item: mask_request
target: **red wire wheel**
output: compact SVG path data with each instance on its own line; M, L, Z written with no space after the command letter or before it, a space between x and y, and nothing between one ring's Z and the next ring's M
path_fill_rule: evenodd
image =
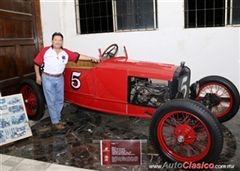
M23 80L20 84L19 88L19 92L22 94L24 101L27 114L29 119L34 120L38 120L42 118L44 114L45 110L45 102L43 94L41 89L40 86L37 85L34 80L30 80L26 79L28 80Z
M172 162L215 162L220 154L222 150L223 144L223 137L220 124L216 117L214 117L211 113L205 106L198 102L192 100L184 99L176 99L167 102L159 107L154 115L153 115L149 131L150 139L153 144L155 148L163 159Z
M227 115L230 111L232 107L233 103L233 99L231 93L224 85L218 83L214 83L214 82L212 83L207 83L200 87L199 92L196 98L197 101L201 101L209 95L209 100L210 104L212 99L213 106L210 109L213 114L217 116L215 117L223 117Z
M20 93L22 93L26 109L27 113L29 117L34 117L36 115L38 106L37 102L37 98L36 95L31 87L27 84L23 85L20 89Z
M195 101L198 101L207 107L211 112L213 114L217 117L220 122L224 122L229 120L234 117L237 113L239 109L240 102L239 93L237 89L234 84L230 81L223 77L217 76L209 76L202 79L198 82L199 86L199 90L196 91L196 95L190 98L197 100Z
M159 143L163 149L167 152L167 154L176 160L182 162L187 161L194 162L199 161L205 157L209 151L211 144L211 139L210 134L207 127L202 120L197 117L191 113L182 111L174 111L168 113L163 117L158 125L157 132L158 139Z

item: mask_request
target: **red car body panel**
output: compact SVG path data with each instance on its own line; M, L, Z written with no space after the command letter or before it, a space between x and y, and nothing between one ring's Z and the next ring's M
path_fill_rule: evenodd
M108 59L95 65L97 66L91 69L71 68L65 68L65 100L77 105L91 109L105 112L109 113L122 115L131 116L145 117L150 118L153 113L155 112L156 108L139 106L128 103L128 76L135 76L139 77L148 78L171 81L176 70L177 66L173 65L147 62L131 61L126 58L122 56L123 57L119 57ZM74 84L73 79L74 76L72 76L73 72L80 73L79 79L80 85L79 89L74 89L70 84Z

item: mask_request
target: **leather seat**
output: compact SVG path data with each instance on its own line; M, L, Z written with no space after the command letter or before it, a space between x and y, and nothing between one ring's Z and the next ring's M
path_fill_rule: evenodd
M95 68L97 63L93 62L90 60L78 60L78 61L77 63L70 61L67 63L66 68L75 68L86 69L90 69Z

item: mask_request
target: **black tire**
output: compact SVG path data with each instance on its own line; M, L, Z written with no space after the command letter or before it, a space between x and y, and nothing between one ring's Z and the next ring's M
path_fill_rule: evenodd
M223 136L220 123L210 112L210 111L201 104L192 100L186 99L176 99L166 103L159 107L153 116L151 122L149 135L150 140L155 148L163 159L170 162L188 162L188 158L183 161L180 161L184 159L178 159L173 154L175 153L169 153L164 147L159 140L159 134L158 129L161 128L161 123L168 114L172 112L185 111L183 112L194 114L189 118L193 117L199 118L199 122L201 122L205 125L205 127L208 132L207 137L211 138L210 139L210 145L208 145L208 150L204 150L204 152L200 152L203 156L195 161L190 161L194 158L190 159L189 158L189 162L215 162L222 150L223 144ZM180 127L175 126L174 133ZM175 137L177 144L178 142L179 137L177 138ZM184 147L180 146L184 151ZM206 138L208 141L209 142L209 138ZM170 126L169 128L166 130L170 130ZM171 121L168 123L172 123ZM197 141L197 139L193 142ZM189 135L188 136L189 139Z
M45 110L45 100L41 86L37 85L34 80L28 79L21 81L19 86L18 89L20 93L22 93L26 109L27 113L29 119L32 120L36 121L41 119L43 117ZM29 99L30 97L35 100L31 100ZM30 96L28 95L31 94ZM33 101L35 102L32 102Z
M198 81L199 88L198 93L193 87L195 86L193 85L192 84L191 89L196 92L192 93L191 94L191 99L193 99L199 101L198 99L198 95L203 87L204 87L211 84L217 84L226 88L229 93L231 97L231 101L229 107L230 108L225 110L227 111L221 113L215 114L217 113L212 112L218 119L221 122L225 122L229 120L234 117L237 113L239 109L240 101L239 93L238 90L232 82L225 78L220 76L208 76L203 78ZM216 104L215 106L217 106Z

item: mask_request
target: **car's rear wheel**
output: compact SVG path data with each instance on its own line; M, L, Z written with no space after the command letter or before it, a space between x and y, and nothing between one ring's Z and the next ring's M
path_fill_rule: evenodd
M174 162L198 162L202 161L209 162L214 162L218 157L221 152L223 143L223 137L221 129L220 124L216 118L201 104L197 102L190 100L185 100L176 100L170 101L162 105L156 112L153 116L150 127L150 139L156 149L163 158L169 161Z
M229 120L234 117L237 113L239 109L240 102L239 93L237 89L232 82L223 77L217 76L210 76L203 78L198 82L199 86L198 90L195 91L197 92L192 94L191 98L202 103L203 104L217 117L220 122L224 122Z
M40 87L40 86L37 85L34 80L26 79L28 80L23 80L20 84L19 88L19 92L22 93L26 109L27 114L29 119L34 120L39 120L43 117L45 110L45 103L44 96Z

